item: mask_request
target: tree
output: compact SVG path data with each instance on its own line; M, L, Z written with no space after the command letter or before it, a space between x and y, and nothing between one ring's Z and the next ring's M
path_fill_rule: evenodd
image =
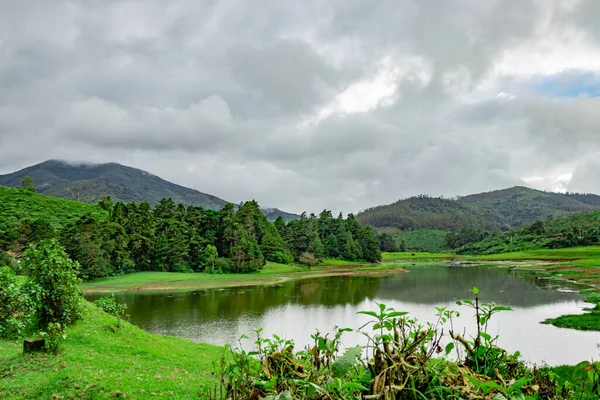
M255 238L249 236L247 232L240 224L236 224L234 228L234 236L233 241L234 245L231 249L231 263L233 268L233 272L241 273L254 272L261 268L264 264L264 259L257 242L256 242Z
M25 268L29 271L29 275L33 282L39 287L41 303L39 310L39 319L40 329L45 329L51 324L59 324L64 327L77 321L81 316L80 304L82 296L82 292L79 286L81 282L77 275L79 264L70 259L60 244L55 240L49 240L29 247L25 254Z
M363 260L374 263L375 262L381 261L382 258L379 243L376 232L370 227L365 227L364 232L362 236L362 246Z
M304 252L300 255L299 260L299 262L309 267L309 268L317 264L318 260L313 253L308 252Z
M217 250L217 248L213 245L208 244L205 249L203 253L204 263L205 269L210 271L211 272L215 272L216 270L216 264L218 260L219 256Z
M22 180L20 185L23 189L33 192L37 191L36 190L34 184L33 178L30 176L25 176Z
M275 226L267 221L267 226L266 224L262 242L260 248L266 260L274 262L288 264L292 259L278 231Z
M392 236L387 233L383 233L379 235L380 250L383 252L392 252L396 251L396 245L393 240Z

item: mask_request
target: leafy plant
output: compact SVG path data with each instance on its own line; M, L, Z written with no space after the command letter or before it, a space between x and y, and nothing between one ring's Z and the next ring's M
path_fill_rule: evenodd
M35 322L35 316L37 301L39 298L39 289L29 282L23 284L19 284L13 270L8 267L0 267L0 338L14 338L22 336L32 329Z
M121 322L124 316L127 309L127 305L122 303L118 303L114 297L114 295L107 297L103 297L98 299L93 303L105 312L116 317L117 319L117 325L118 329L121 325Z
M38 332L39 335L45 340L44 350L54 354L58 354L61 350L63 346L64 342L67 338L67 334L64 326L57 322L50 322L45 329Z
M82 293L79 286L80 280L77 276L79 265L68 258L64 250L56 240L43 241L38 245L31 245L25 253L25 266L33 283L39 287L40 293L40 301L38 305L39 326L42 331L50 331L50 324L60 324L61 329L77 321L81 316L80 303L82 299Z

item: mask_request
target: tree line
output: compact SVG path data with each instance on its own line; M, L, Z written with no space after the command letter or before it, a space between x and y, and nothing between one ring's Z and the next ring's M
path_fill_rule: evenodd
M69 256L81 264L81 276L87 280L134 271L203 272L220 272L241 273L257 271L268 261L287 264L295 262L312 265L322 258L336 258L352 261L375 262L381 260L379 237L372 228L361 226L352 214L334 216L326 209L318 215L303 213L299 219L287 223L280 217L273 223L267 220L256 201L249 201L237 207L229 204L217 211L189 205L175 204L172 199L163 199L153 208L147 202L135 203L114 202L107 196L97 204L106 211L107 218L88 214L57 229L43 217L35 220L22 219L17 226L5 227L0 220L0 249L21 255L27 246L43 239L56 238L64 247Z

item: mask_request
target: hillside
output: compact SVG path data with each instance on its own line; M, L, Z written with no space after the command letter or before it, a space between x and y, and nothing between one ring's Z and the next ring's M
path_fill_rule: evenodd
M120 200L124 202L147 202L154 206L163 198L172 198L175 203L182 203L186 205L194 205L216 210L221 208L229 202L215 196L169 182L148 172L116 163L94 164L73 164L56 160L51 160L5 175L0 175L0 186L17 187L25 176L31 176L34 180L36 191L41 194L94 204L102 197L109 195L115 200ZM296 214L287 213L276 209L268 209L268 217L273 220L280 215L287 221L299 218Z
M446 199L421 196L400 200L392 204L368 209L358 214L357 218L361 223L379 228L386 227L398 228L402 230L435 229L459 230L465 228L472 228L490 231L506 231L541 219L565 217L577 213L594 211L600 209L600 196L592 194L573 194L551 193L523 187L514 187L506 189L470 195L456 199Z
M544 221L538 221L530 225L525 225L520 228L511 230L500 235L492 235L479 242L471 243L456 250L460 254L490 254L512 252L548 248L565 248L577 246L586 246L595 245L600 242L600 212L578 213L564 218L554 218Z
M101 217L106 215L106 212L98 206L54 197L37 194L20 188L9 188L0 186L0 231L2 225L11 226L15 226L22 220L27 218L33 221L39 218L43 218L52 224L56 228L62 227L68 223L77 220L82 216L89 213L93 215Z

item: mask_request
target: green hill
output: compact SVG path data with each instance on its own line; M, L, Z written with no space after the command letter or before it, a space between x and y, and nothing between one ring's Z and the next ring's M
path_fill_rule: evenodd
M31 220L42 218L48 221L56 228L63 226L69 222L74 221L86 214L90 213L96 216L105 216L106 212L98 206L44 195L18 188L9 188L0 186L0 225L13 226L17 225L20 221L27 218Z
M541 220L564 217L577 213L594 211L600 209L600 196L589 194L566 194L545 192L519 186L506 189L471 195L454 199L446 199L421 196L400 200L392 204L368 209L356 215L360 223L379 228L397 228L401 230L436 229L458 230L463 229L480 229L488 231L505 231Z

